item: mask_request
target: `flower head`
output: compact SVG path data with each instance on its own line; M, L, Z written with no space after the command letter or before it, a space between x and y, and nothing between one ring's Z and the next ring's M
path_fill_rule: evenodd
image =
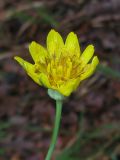
M34 61L34 65L26 61L21 58L16 56L15 58L24 69L31 78L38 84L47 88L55 90L65 96L68 96L79 86L80 82L92 75L96 68L99 62L97 55L93 57L94 51L94 46L89 44L82 54L81 53L79 44L77 36L72 32L69 33L66 39L65 44L60 34L54 30L53 29L48 33L47 40L47 48L45 48L39 44L33 41L29 46L29 50L32 57ZM92 63L87 63L91 60L92 58Z

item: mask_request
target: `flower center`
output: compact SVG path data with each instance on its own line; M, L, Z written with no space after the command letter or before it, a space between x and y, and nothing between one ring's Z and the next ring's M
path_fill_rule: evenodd
M45 63L41 63L40 61L35 63L35 73L45 73L48 77L49 81L51 84L52 85L57 86L62 84L67 81L71 79L75 79L76 78L81 74L82 70L83 70L81 66L81 62L79 58L78 60L74 55L73 57L65 56L60 56L59 60L57 57L53 56L53 57L49 59L50 58L45 59Z

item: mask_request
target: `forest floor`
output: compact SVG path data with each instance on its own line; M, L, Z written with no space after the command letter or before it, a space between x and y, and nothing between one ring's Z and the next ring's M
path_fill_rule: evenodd
M91 0L49 0L40 1L14 0L1 0L0 3L0 160L43 160L47 152L49 146L54 124L55 112L55 102L48 97L47 93L47 89L40 87L36 84L28 77L20 66L14 61L13 56L18 55L31 61L28 51L28 44L33 40L45 45L45 42L47 35L51 28L54 28L61 33L62 37L66 37L69 32L73 31L78 35L82 52L88 44L94 44L96 50L95 53L100 59L100 63L95 74L90 78L81 84L79 88L69 98L65 100L63 107L60 131L56 148L53 155L53 159L60 160L120 160L120 11L120 1L118 0Z

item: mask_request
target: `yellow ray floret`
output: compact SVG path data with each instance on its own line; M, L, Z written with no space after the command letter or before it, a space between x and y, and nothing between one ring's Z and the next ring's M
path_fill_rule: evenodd
M63 95L68 96L79 86L80 82L87 78L93 74L99 62L97 55L93 57L94 51L94 46L89 44L82 54L81 53L78 39L76 35L72 32L69 33L66 39L65 44L60 34L54 30L53 29L48 33L47 40L47 48L45 48L37 43L33 41L29 46L29 50L34 62L34 64L32 64L26 61L21 58L16 56L15 58L18 62L24 69L31 78L38 84L57 91ZM92 59L91 63L88 62Z

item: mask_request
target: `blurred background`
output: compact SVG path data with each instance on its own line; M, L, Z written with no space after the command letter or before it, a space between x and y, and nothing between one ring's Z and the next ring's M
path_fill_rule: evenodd
M73 31L78 35L81 46L81 50L83 51L87 45L92 43L95 47L95 54L100 58L100 63L95 74L80 85L79 89L70 96L64 103L60 131L57 144L53 156L53 160L120 160L120 0L43 0L39 1L33 0L0 0L0 160L44 160L46 154L49 146L53 128L55 113L55 104L53 100L51 100L47 94L47 89L40 87L36 84L28 77L20 66L14 61L13 56L18 55L32 62L31 58L28 51L28 44L33 40L46 46L46 37L51 28L53 28L60 32L63 37L65 38L69 32Z

